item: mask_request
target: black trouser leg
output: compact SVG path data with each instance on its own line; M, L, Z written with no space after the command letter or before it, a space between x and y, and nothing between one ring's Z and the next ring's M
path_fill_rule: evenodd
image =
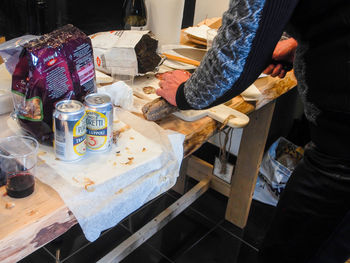
M308 263L337 263L341 262L342 263L346 262L346 260L350 259L350 244L349 240L350 232L350 210L345 217L335 230L330 237L322 246L319 250L316 256L312 258L312 260Z
M299 163L288 182L279 202L276 210L276 214L264 241L259 255L261 262L298 263L308 262L317 252L321 245L329 238L331 234L343 219L350 208L350 162L339 161L318 151L312 147L305 151L304 159ZM347 241L350 242L350 235Z

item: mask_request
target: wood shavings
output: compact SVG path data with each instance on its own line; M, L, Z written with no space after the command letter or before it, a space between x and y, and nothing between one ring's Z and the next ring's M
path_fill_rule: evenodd
M29 210L28 216L32 216L38 213L38 211L36 210L31 210L30 212Z
M112 140L114 145L115 144L117 143L117 140L120 136L120 131L113 131Z
M116 194L121 194L123 191L123 189L121 189L117 192L114 193Z
M145 152L147 149L144 147L143 146L142 152Z
M128 125L127 125L123 127L119 130L121 134L123 132L124 132L130 129L131 127Z
M130 126L128 125L126 125L119 130L114 130L113 133L112 140L113 138L113 143L115 144L117 143L117 139L121 137L121 133L122 133L130 129Z
M91 192L93 192L95 190L91 185L87 184L84 186L84 187L86 191Z
M129 161L123 164L126 165L131 165L133 163L134 157L128 157L128 159Z
M126 153L128 154L132 154L132 153L128 147L125 147Z
M72 176L72 180L78 183L79 183L79 180L77 178L73 177Z
M11 209L15 207L15 203L9 202L8 201L5 205L6 210L7 209Z
M95 184L94 181L93 181L89 178L84 178L84 181L89 184Z
M154 87L150 86L145 86L147 87L143 87L143 92L146 94L153 94L157 91L156 90Z
M134 137L130 137L130 140L134 140L135 138Z
M41 160L41 159L37 162L37 166L39 166L44 164L47 162L45 160Z
M95 184L93 180L92 182L92 180L88 178L84 178L85 184L84 188L89 192L93 192L95 190L92 186Z

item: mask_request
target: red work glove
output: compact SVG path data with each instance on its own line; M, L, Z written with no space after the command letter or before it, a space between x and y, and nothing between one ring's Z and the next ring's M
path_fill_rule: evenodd
M175 106L177 106L176 101L176 93L179 86L184 82L186 82L191 75L189 72L181 70L177 70L173 71L167 72L162 75L161 80L159 83L160 89L156 89L156 94L163 97L164 98L171 104Z
M297 45L297 41L293 38L288 38L290 39L279 41L277 44L273 53L272 59L275 61L281 61L287 63L293 63L294 59L295 52ZM281 63L282 64L276 63L278 64L271 64L262 72L265 74L272 75L270 76L275 77L277 76L281 78L285 77L287 71L283 68L283 64Z

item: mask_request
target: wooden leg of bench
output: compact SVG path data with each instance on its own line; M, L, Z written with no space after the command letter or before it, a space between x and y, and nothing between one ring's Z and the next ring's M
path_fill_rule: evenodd
M226 211L225 219L239 227L244 228L246 224L254 191L258 173L266 142L275 105L274 101L266 105L262 108L251 113L250 116L250 122L243 130L239 151L233 176L232 176L230 193Z
M187 174L186 174L188 166L189 157L186 157L182 162L179 174L179 176L177 179L176 184L171 189L182 195L185 193L185 189L187 180Z

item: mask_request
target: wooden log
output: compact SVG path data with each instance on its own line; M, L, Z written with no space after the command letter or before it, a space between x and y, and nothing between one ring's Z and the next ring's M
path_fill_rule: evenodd
M188 156L196 150L212 136L216 131L218 127L219 123L209 117L205 117L199 120L192 122L187 122L182 120L171 114L170 116L157 122L162 128L167 129L173 130L179 132L187 136L186 137L184 143L184 157Z
M161 229L169 222L183 211L208 190L210 182L210 176L201 181L196 185L188 192L173 204L148 223L138 231L115 248L105 256L96 263L115 263L119 262L141 245Z
M172 113L178 111L178 108L172 105L162 98L158 98L144 105L142 109L143 114L145 118L146 119L150 121L157 121L162 119L166 117Z

